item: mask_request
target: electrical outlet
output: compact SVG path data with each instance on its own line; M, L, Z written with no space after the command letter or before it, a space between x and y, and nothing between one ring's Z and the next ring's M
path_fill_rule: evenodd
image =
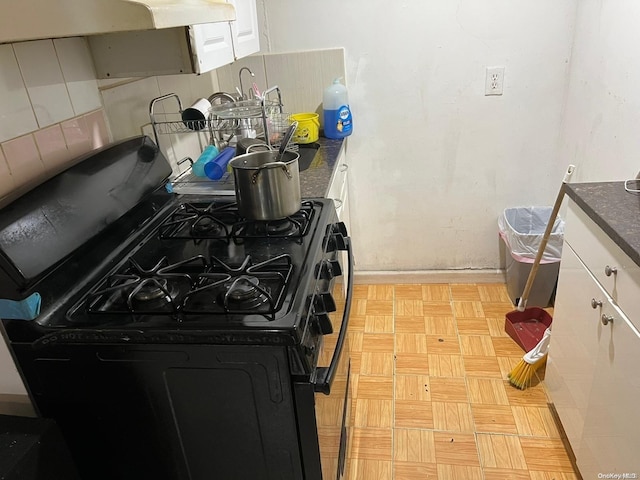
M485 96L494 95L503 95L504 75L505 67L486 67L485 92Z

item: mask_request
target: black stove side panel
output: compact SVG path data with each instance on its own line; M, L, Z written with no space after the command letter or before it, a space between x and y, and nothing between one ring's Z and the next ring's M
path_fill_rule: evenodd
M207 480L214 479L297 480L302 478L294 409L285 348L246 346L178 346L164 345L142 346L57 346L38 351L26 345L16 345L16 352L33 397L42 416L55 419L62 431L84 480Z

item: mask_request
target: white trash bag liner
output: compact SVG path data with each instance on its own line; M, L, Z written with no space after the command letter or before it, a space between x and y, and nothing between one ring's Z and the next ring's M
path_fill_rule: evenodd
M499 234L504 240L512 255L515 259L524 263L533 263L542 242L543 235L552 212L553 207L534 206L530 207L506 208L498 220ZM558 216L555 220L541 263L552 263L559 262L561 258L564 230L564 221Z

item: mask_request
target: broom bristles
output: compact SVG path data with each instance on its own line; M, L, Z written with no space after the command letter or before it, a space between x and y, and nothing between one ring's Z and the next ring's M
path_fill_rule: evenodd
M508 375L508 377L510 384L519 389L523 390L529 387L536 372L546 361L547 355L545 354L544 356L532 364L528 363L523 359L518 363Z

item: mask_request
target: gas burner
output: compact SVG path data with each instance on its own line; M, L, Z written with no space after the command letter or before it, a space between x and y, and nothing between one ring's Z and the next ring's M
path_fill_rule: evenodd
M293 268L290 255L283 254L260 263L252 264L251 256L246 256L239 266L230 266L213 256L207 272L199 275L198 285L187 294L183 303L183 314L222 314L261 315L268 319L275 319L275 314L282 304Z
M234 224L231 231L231 235L235 241L240 242L245 239L250 238L288 238L301 239L308 233L314 212L313 203L309 201L302 203L300 210L294 214L283 219L268 221L259 221L243 220Z
M264 222L256 222L255 228L257 232L264 232L266 236L274 236L281 235L286 236L289 234L293 234L300 229L300 223L288 218L284 218L286 219Z
M225 296L234 301L245 301L254 298L260 294L259 290L255 287L260 283L258 278L254 276L242 275L229 282L228 281L227 290Z
M161 258L151 269L145 269L131 258L119 271L111 275L90 294L86 302L88 313L93 314L116 314L120 313L137 314L164 313L168 312L177 313L181 307L181 300L194 286L200 273L206 271L207 266L205 258L201 256L196 256L170 265L166 257Z
M150 278L144 280L132 289L123 289L121 293L127 297L130 295L136 300L144 302L160 299L166 296L168 281L165 279Z
M269 288L262 285L258 277L246 275L241 275L225 283L226 291L220 293L219 299L226 308L231 308L234 310L242 309L247 311L256 309L267 302L269 302Z
M180 204L159 228L160 238L167 239L217 239L229 242L230 226L239 221L240 217L235 203L217 203L213 202L203 205L186 203Z
M200 238L209 236L218 237L222 234L226 239L226 232L223 232L224 226L208 215L203 215L196 219L191 226L190 229L192 236Z

